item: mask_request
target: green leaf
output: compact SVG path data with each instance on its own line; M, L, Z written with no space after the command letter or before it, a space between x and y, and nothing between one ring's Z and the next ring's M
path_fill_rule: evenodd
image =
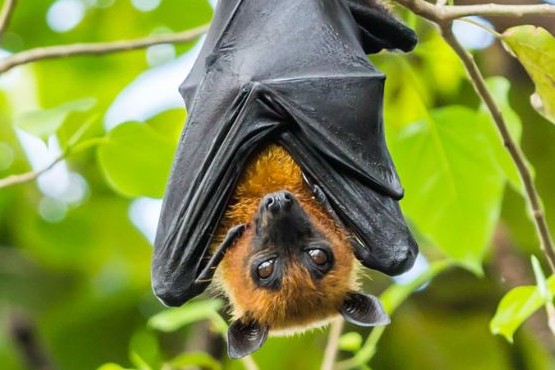
M113 189L126 196L131 197L146 196L159 198L163 196L166 184L170 171L177 143L174 139L162 134L148 125L134 122L128 122L120 125L110 131L105 140L100 144L97 152L100 165L103 173L109 184Z
M64 123L71 113L76 112L84 112L89 110L96 104L96 100L92 98L86 98L65 103L54 108L27 112L15 119L15 126L24 130L31 134L39 137L45 140L51 135L55 133Z
M528 25L509 28L503 33L502 39L522 64L530 76L534 83L536 88L536 95L533 99L534 107L551 122L555 124L555 38L546 30L540 27Z
M480 120L477 113L465 107L451 106L431 111L428 118L410 125L396 134L390 144L394 160L406 191L406 195L401 204L405 213L416 225L419 231L432 241L442 252L461 265L476 273L481 273L481 263L490 241L499 216L505 181L505 177L490 143L487 122Z
M222 300L205 300L203 301L199 301L191 302L179 308L170 308L155 315L149 319L148 323L149 327L165 332L171 332L179 329L191 323L203 320L211 319L223 305Z
M479 108L480 119L484 121L483 125L498 162L511 186L518 192L522 192L522 183L515 164L506 148L503 144L502 139L492 118L484 103ZM506 124L512 137L518 145L520 142L522 131L522 125L519 117L510 105L509 100L510 81L503 77L492 77L487 80L488 88L501 111Z
M178 356L173 359L169 362L172 368L197 367L204 369L211 370L219 370L222 368L219 362L207 353L196 352L194 353L185 353Z
M508 341L512 343L514 333L522 323L526 320L535 312L547 303L547 301L540 291L539 286L520 286L509 291L502 299L499 304L496 312L490 323L490 331L494 334L499 334L504 336ZM555 292L555 276L551 276L547 281L547 285L552 296Z
M137 368L141 370L155 370L161 368L161 358L157 338L152 332L143 329L132 336L130 344L130 359Z
M342 335L339 340L339 348L344 351L357 352L361 347L363 342L363 338L359 333L355 332L350 332Z

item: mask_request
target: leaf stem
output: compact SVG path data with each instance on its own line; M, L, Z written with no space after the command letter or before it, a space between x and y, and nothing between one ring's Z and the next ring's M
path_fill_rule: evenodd
M497 32L493 29L488 27L481 23L467 17L463 18L457 20L459 21L471 24L482 29L496 37L496 38L501 39L502 35Z
M111 42L91 43L82 43L35 48L15 54L0 60L0 74L5 72L17 66L41 60L61 58L64 57L86 55L102 55L112 53L128 51L145 48L153 45L173 43L186 43L206 33L208 29L208 25L204 25L196 28L178 33L155 36L132 40L127 40Z

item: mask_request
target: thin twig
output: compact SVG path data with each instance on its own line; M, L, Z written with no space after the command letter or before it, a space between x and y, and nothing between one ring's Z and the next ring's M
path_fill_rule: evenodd
M16 66L40 60L61 58L64 57L86 55L101 55L111 53L135 50L140 49L159 44L182 43L188 42L198 37L207 32L208 24L200 27L178 33L149 37L140 39L98 43L83 43L44 47L32 49L14 54L0 61L0 74L7 71Z
M546 4L534 5L512 5L490 4L452 6L434 5L423 0L396 0L396 2L409 9L413 12L429 20L439 24L443 24L452 20L473 15L482 16L496 16L519 17L527 15L555 16L555 6Z
M552 271L555 272L555 251L539 196L534 184L530 168L524 155L512 137L500 110L488 89L484 79L478 67L473 58L459 43L452 32L450 23L442 27L442 34L445 40L457 54L463 63L469 78L473 85L477 93L486 105L497 127L498 131L502 138L504 144L511 156L516 166L522 181L527 202L531 212L540 242L540 246L548 261Z
M8 27L10 23L15 7L17 3L17 0L5 0L5 2L0 14L0 38L2 35Z
M482 4L478 5L470 5L446 7L442 10L438 10L443 13L443 20L452 20L472 15L487 16L498 16L513 17L517 18L529 15L550 16L555 16L555 6L546 4L530 5L513 5L491 4Z
M333 370L335 367L335 361L337 356L339 341L344 325L344 321L341 317L332 322L325 351L323 362L320 370Z
M51 169L57 164L62 161L66 157L66 153L64 153L53 161L53 162L46 167L40 170L36 171L32 171L21 174L16 175L12 175L0 180L0 189L11 186L35 180L38 177Z

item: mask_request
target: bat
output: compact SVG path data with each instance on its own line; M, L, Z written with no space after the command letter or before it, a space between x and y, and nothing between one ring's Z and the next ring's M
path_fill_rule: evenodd
M353 324L365 326L385 325L390 321L376 297L358 292L359 286L357 279L358 265L352 251L347 233L305 181L301 169L283 147L272 144L252 154L241 177L216 235L234 235L235 243L228 248L219 265L215 278L215 288L228 297L232 307L234 320L228 332L228 351L231 358L241 357L260 347L271 329L272 335L287 335L323 325L339 314Z
M203 292L215 278L232 302L235 319L228 332L228 353L235 359L259 349L269 333L291 332L319 324L338 314L358 325L383 325L389 320L376 297L357 292L356 273L358 264L391 275L402 273L412 266L419 250L398 206L403 190L386 146L383 131L382 106L385 76L368 61L366 54L386 49L412 50L417 41L414 32L397 20L378 3L368 3L364 0L227 0L218 2L213 21L198 59L180 89L189 114L177 151L164 199L155 242L152 270L153 291L165 305L178 306Z

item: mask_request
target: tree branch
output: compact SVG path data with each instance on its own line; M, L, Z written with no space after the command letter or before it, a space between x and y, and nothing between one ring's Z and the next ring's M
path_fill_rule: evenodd
M473 15L482 16L497 16L520 17L527 15L555 16L555 6L546 4L532 5L510 5L492 4L470 5L456 6L434 5L423 0L396 0L397 3L409 9L416 14L421 16L440 25L455 19Z
M546 4L530 5L512 5L490 4L483 4L481 5L453 6L449 7L445 7L445 11L443 16L445 20L452 20L472 15L489 16L522 17L528 15L551 16L555 16L555 6Z
M41 175L53 168L53 167L64 159L66 155L64 154L59 157L46 167L40 170L36 171L32 171L25 173L16 175L12 175L0 180L0 189L11 186L35 180L37 178Z
M2 35L8 27L14 10L17 3L17 0L5 0L5 2L0 14L0 36L3 36Z
M5 72L16 66L40 60L61 58L64 57L84 55L101 55L111 53L135 50L140 49L159 44L180 43L186 43L206 33L208 29L208 24L200 27L178 33L172 34L149 37L140 39L98 43L84 43L64 45L36 48L21 52L0 60L0 74Z
M443 37L459 57L464 65L469 79L473 85L475 90L481 99L486 105L493 119L504 144L517 168L524 187L524 195L532 216L540 242L540 247L548 261L552 272L555 272L555 250L544 213L539 195L535 187L529 166L525 156L512 137L500 110L488 89L481 73L473 58L459 43L452 32L452 19L472 14L488 15L510 15L519 16L523 14L532 14L531 11L542 8L544 13L555 14L555 6L506 6L489 4L472 6L435 6L422 0L395 0L400 4L417 14L437 24L440 28ZM515 11L515 14L508 14L509 10ZM472 11L463 11L468 8Z

